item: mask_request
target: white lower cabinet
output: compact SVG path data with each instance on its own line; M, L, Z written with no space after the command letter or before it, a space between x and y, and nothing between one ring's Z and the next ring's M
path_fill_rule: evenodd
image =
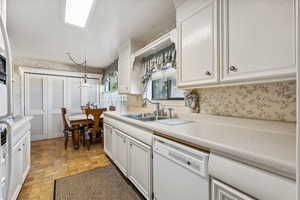
M246 195L231 187L215 179L212 179L211 184L211 194L212 200L254 200L254 199Z
M27 132L27 133L24 137L22 144L23 148L23 164L22 177L24 181L30 169L31 159L31 141L30 132Z
M23 161L22 142L23 141L20 141L13 147L12 152L12 174L10 192L10 199L15 200L13 199L17 199L18 194L21 189L21 179L23 172L23 164L22 166Z
M29 171L30 167L30 159L31 146L30 148L31 143L30 136L30 132L27 132L19 141L18 143L13 146L12 153L12 176L10 194L10 199L13 200L17 199L19 193L27 175Z
M151 146L137 140L123 132L120 131L107 124L104 124L104 150L108 156L112 159L115 164L120 170L136 187L147 200L152 199L152 155Z
M104 123L104 152L112 159L112 132L113 131L112 127Z
M127 176L128 162L128 153L127 149L128 145L127 142L127 138L124 134L117 130L113 130L112 139L113 139L112 144L112 154L113 154L112 158L115 163L125 176Z
M151 148L148 146L138 141L133 139L129 139L128 156L128 177L131 181L147 199L151 199L151 192L152 194L151 187Z

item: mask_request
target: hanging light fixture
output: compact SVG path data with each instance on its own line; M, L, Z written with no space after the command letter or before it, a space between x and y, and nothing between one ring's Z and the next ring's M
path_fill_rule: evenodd
M84 75L83 79L80 83L80 88L85 88L90 87L90 86L87 81L87 61L85 56L85 60L81 63L76 62L74 58L72 57L71 53L67 52L66 54L71 61L76 65L80 67L84 67Z

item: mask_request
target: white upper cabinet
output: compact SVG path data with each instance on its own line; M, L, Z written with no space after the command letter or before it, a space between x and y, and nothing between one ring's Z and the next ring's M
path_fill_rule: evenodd
M130 40L121 46L119 50L118 71L118 87L119 93L124 94L141 94L142 92L142 67L133 65L133 58L132 56L133 52L137 50L137 46Z
M188 1L177 9L178 47L178 87L192 86L200 84L217 82L218 78L217 69L218 71L217 48L217 5L216 1L200 1Z
M264 81L274 81L295 78L296 66L296 18L297 14L296 5L298 0L187 0L176 9L178 37L178 86L183 88L202 87L210 85L245 83Z
M253 79L282 78L295 75L296 67L296 0L221 0L221 24L222 34L221 43L223 54L222 65L222 72L221 81Z

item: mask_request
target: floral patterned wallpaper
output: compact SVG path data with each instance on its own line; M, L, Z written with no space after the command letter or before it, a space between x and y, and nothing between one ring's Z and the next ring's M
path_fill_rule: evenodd
M286 81L284 82L266 83L234 86L213 88L199 89L198 93L200 97L200 113L206 114L228 116L259 119L296 122L296 81Z

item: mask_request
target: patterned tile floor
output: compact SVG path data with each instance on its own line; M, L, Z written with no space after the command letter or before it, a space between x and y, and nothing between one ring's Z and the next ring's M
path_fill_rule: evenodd
M86 147L81 146L79 150L74 150L71 142L69 142L69 146L67 150L64 149L64 141L63 137L58 139L54 139L43 141L33 142L31 148L32 153L31 162L31 169L18 198L18 200L53 200L54 180L59 178L76 174L81 172L110 164L109 159L105 155L103 151L103 144L92 144L89 152Z

